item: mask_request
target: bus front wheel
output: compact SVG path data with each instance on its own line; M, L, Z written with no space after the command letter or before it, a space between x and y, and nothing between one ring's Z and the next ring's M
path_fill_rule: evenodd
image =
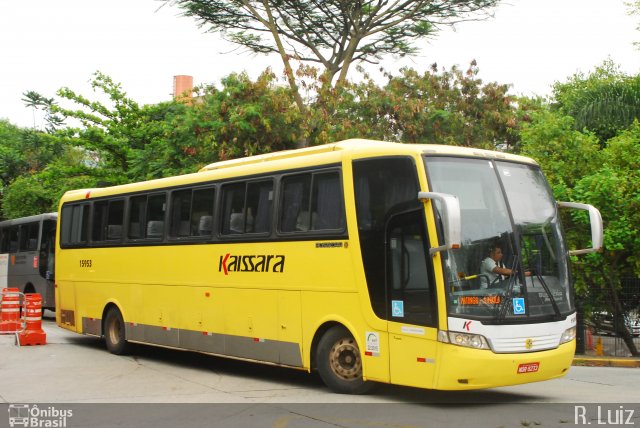
M370 382L365 382L363 378L362 359L357 343L347 329L342 326L334 326L325 333L320 340L317 347L316 362L319 374L324 383L334 392L348 394L362 394L368 392L374 385Z
M104 325L104 334L106 346L109 352L118 355L126 354L129 350L129 344L125 338L125 326L123 318L120 312L117 308L110 308L106 315Z

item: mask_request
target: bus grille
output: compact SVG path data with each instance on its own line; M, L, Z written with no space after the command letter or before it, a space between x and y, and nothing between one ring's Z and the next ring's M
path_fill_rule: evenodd
M560 342L561 336L559 333L554 335L537 336L531 337L509 338L500 338L492 339L490 344L493 351L497 353L511 353L532 352L558 348Z

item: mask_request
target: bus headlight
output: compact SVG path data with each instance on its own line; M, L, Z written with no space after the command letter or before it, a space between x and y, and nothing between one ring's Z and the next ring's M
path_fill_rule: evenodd
M477 349L490 349L487 340L481 335L457 332L448 331L444 331L440 330L438 335L438 339L440 342L454 344L460 346L472 348Z
M576 327L571 327L564 332L561 338L560 344L562 344L570 341L576 338Z

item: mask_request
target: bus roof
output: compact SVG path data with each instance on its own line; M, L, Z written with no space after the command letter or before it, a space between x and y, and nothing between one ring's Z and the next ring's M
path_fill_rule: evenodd
M2 221L0 223L0 227L6 227L10 226L17 225L39 221L42 219L46 219L57 220L57 215L56 211L51 213L47 213L24 217Z
M402 150L403 151L433 154L480 157L492 159L497 158L535 164L533 159L501 152L455 146L419 144L408 144L362 139L350 139L339 142L301 149L288 150L213 163L201 168L200 172L215 170L237 166L247 165L284 159L298 158L323 153L348 150L353 152L388 151Z
M531 164L537 164L533 159L501 152L455 146L397 143L363 139L350 139L334 143L293 150L288 150L212 163L194 173L104 188L84 189L73 190L65 193L63 200L74 200L167 187L171 187L239 176L258 174L266 172L326 164L337 163L348 153L354 157L433 154L507 160Z

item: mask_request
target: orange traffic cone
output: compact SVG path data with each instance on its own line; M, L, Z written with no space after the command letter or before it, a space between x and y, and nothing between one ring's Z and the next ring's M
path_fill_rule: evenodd
M18 334L20 346L31 345L42 345L46 344L46 334L42 329L42 324L41 320L42 314L42 299L40 294L36 293L27 293L25 296L25 330Z
M594 350L593 337L593 335L590 328L586 328L586 334L587 350Z
M18 288L4 288L2 291L2 301L0 305L0 334L13 334L21 330L20 315L20 293Z

